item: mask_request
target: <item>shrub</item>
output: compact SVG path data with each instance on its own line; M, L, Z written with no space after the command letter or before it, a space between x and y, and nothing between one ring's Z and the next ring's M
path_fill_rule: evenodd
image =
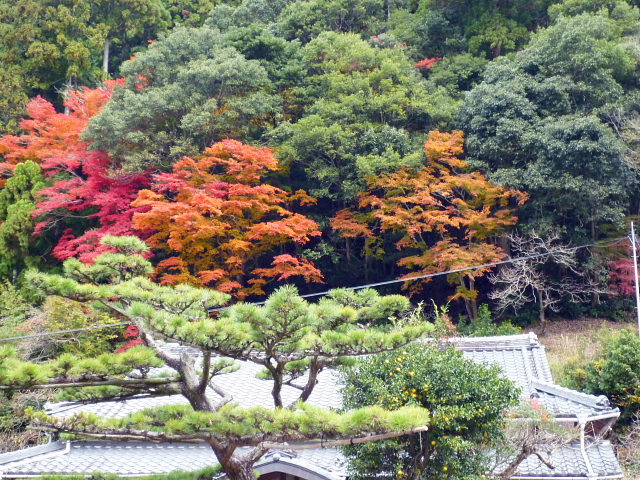
M492 320L492 315L487 304L482 304L478 310L478 315L477 319L469 321L466 317L461 317L458 326L458 331L461 335L470 337L493 336L512 335L521 333L522 328L512 324L511 320L507 320L499 325L494 324Z
M640 339L633 329L626 329L612 335L605 342L605 346L601 355L595 359L584 364L577 362L568 365L565 370L565 383L576 388L595 395L605 395L616 405L621 408L621 424L628 424L631 420L640 410Z
M345 408L375 404L391 410L406 405L418 405L430 410L432 417L428 432L393 439L345 447L353 480L376 478L383 479L397 478L401 479L422 478L433 480L448 478L480 479L485 472L487 465L484 451L497 443L502 443L504 421L503 410L517 402L518 394L514 385L503 377L498 367L488 368L463 358L461 353L451 348L441 351L436 347L423 344L415 344L403 350L369 357L359 361L345 371L346 386L343 391Z

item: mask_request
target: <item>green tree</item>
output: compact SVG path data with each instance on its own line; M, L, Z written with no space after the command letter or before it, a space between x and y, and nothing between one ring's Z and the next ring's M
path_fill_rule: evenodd
M517 45L525 42L528 36L528 31L524 26L520 25L514 20L508 19L501 14L496 14L492 15L485 13L480 19L469 28L469 33L474 34L469 40L469 50L473 53L477 53L484 47L488 46L492 58L498 57L507 51L516 49Z
M217 0L162 0L164 4L171 16L173 26L177 24L192 27L201 27L207 19L218 2ZM225 2L228 3L236 3L234 2Z
M306 108L300 120L283 123L269 135L282 146L280 156L303 170L307 181L314 186L308 190L313 197L329 199L341 206L354 200L359 192L364 190L364 176L390 171L404 165L419 166L424 160L420 151L425 138L423 132L432 125L446 125L453 115L453 102L442 89L431 90L401 49L376 48L352 34L326 32L305 46L303 55L309 72L302 88L297 89L297 102Z
M103 42L102 69L107 75L110 71L109 67L111 46L114 42L119 45L121 52L123 49L126 56L132 45L139 44L144 37L154 37L159 32L167 29L170 25L170 15L166 8L164 0L97 0L92 2L92 16L91 21L100 31L104 38Z
M0 318L0 338L5 338L19 335L17 328L20 327L27 317L28 312L31 306L21 294L16 286L5 280L0 283L0 310L3 314Z
M254 480L252 465L271 448L294 448L297 441L320 439L348 442L355 437L366 437L374 432L396 435L424 426L430 416L425 409L409 405L398 411L386 411L379 407L368 407L340 414L305 404L316 385L318 373L325 368L345 362L348 357L399 349L427 332L430 325L409 314L407 301L397 303L396 317L403 313L409 316L383 328L373 328L364 309L345 305L329 297L311 305L300 297L294 287L281 287L262 306L238 304L214 317L209 317L206 309L228 301L228 296L219 292L182 285L171 287L154 284L147 276L153 268L143 255L149 248L135 237L105 237L101 240L116 251L99 256L93 265L85 265L72 258L64 263L65 276L32 273L29 280L41 290L84 302L96 302L134 324L148 347L134 347L121 354L81 359L68 354L48 363L36 365L18 361L8 347L0 349L0 390L55 385L89 388L72 391L67 397L96 398L126 398L135 392L180 393L188 399L189 405L163 407L117 420L82 416L63 420L48 417L41 413L34 414L34 423L39 426L90 437L104 435L160 441L203 440L211 446L227 476L232 480ZM224 357L243 359L264 366L264 377L272 383L272 397L275 409L261 407L245 408L229 402L232 398L215 383L215 376L233 369L233 360ZM202 365L187 351L177 358L162 350L157 340L158 335L197 348L203 352ZM285 381L306 374L298 401L290 405L283 405L281 389ZM148 378L148 370L164 363L176 370L172 377ZM218 402L204 392L210 387L221 396ZM134 369L141 374L125 378Z
M16 166L12 177L7 180L5 186L0 192L0 276L15 283L19 274L24 268L37 266L42 241L33 242L34 220L32 213L35 209L37 192L46 186L40 166L30 160Z
M0 67L0 135L11 134L17 133L19 129L19 120L26 115L25 105L28 101L27 90L24 84L24 77L18 67L10 65Z
M501 444L504 422L503 411L517 403L518 394L514 385L504 378L497 367L488 368L463 358L461 353L452 348L441 350L436 345L414 344L403 350L367 358L359 361L345 372L346 386L344 390L345 406L351 408L360 405L378 405L388 410L409 405L421 406L431 411L431 423L428 432L367 444L344 447L354 479L368 479L372 477L403 479L447 479L451 478L480 479L487 470L486 450Z
M3 0L0 5L0 58L4 64L20 68L24 76L24 84L32 89L45 90L55 87L61 90L78 85L90 84L101 78L100 70L93 54L101 50L103 39L102 32L91 24L91 3L75 0L19 0L15 1Z
M635 62L626 38L617 21L602 12L560 19L557 24L534 35L529 46L517 54L514 60L493 61L485 71L484 81L468 94L459 114L459 124L467 134L466 148L470 157L469 164L488 172L491 181L529 192L532 198L523 209L520 218L526 228L544 233L558 228L576 242L597 237L599 225L620 222L627 204L628 190L636 180L636 176L625 156L623 143L599 115L616 102L622 101L625 90L629 88Z
M488 54L494 58L525 43L528 32L533 31L548 23L547 8L554 0L515 0L507 2L488 0L471 1L461 0L420 0L415 8L400 9L392 14L389 22L390 32L402 42L407 43L415 59L427 57L443 57L470 52L483 55Z
M612 335L604 343L604 348L595 359L583 365L568 364L565 370L565 381L573 387L595 395L604 395L612 400L614 404L620 407L622 411L621 418L623 424L629 424L640 411L640 339L634 329L628 328Z
M82 0L1 0L0 5L0 58L6 71L22 77L21 90L30 96L45 93L50 100L56 99L59 93L66 94L68 90L80 86L94 86L105 79L109 71L114 72L122 61L129 58L133 50L169 27L170 16L162 0L97 0L90 2ZM0 76L0 85L8 81Z
M226 30L231 27L245 27L275 23L283 9L295 0L243 0L237 8L232 7L229 2L222 3L215 7L206 21L207 25Z
M244 139L263 131L280 108L280 98L271 94L271 82L265 69L255 60L248 60L234 48L225 45L223 36L215 29L208 27L196 28L178 28L165 38L152 44L147 51L139 53L134 59L124 63L120 70L126 79L126 86L115 90L110 101L97 116L93 117L85 133L95 149L106 150L115 160L124 162L125 166L134 169L144 169L159 165L167 167L185 155L194 155L216 141L226 138Z
M280 15L279 24L286 36L291 39L296 38L306 43L320 35L322 32L331 31L343 33L362 33L377 32L387 16L384 0L309 0L290 3Z

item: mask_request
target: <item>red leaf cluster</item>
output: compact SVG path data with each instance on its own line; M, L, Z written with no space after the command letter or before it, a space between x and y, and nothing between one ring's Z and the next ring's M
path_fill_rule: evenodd
M436 62L442 60L442 58L440 57L434 57L432 58L425 58L415 64L415 67L419 69L420 70L425 70L430 69L434 66Z
M115 86L122 83L121 79L107 82L105 87L93 89L83 88L73 91L64 101L69 113L57 113L51 103L39 97L26 104L29 118L22 121L21 126L25 133L19 136L8 135L0 138L0 153L5 160L0 166L0 171L6 176L11 174L16 164L30 160L40 164L52 185L39 192L40 197L34 215L39 218L35 233L39 235L52 225L69 218L83 217L97 220L98 229L87 231L78 237L74 236L71 229L66 229L53 251L54 256L61 260L76 256L83 261L90 261L108 249L98 243L104 235L126 235L138 233L131 226L132 215L139 210L130 206L140 189L149 187L150 173L135 174L121 171L105 152L91 151L80 135L91 118L99 112L109 99Z

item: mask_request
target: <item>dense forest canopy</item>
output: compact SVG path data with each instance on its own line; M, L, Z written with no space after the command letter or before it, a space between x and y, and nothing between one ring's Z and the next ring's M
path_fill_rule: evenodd
M510 254L509 233L549 239L572 247L619 239L640 208L638 187L640 12L634 2L588 0L540 1L350 0L207 1L151 0L0 0L0 152L3 190L0 194L0 276L18 286L28 267L56 271L68 257L88 262L109 249L99 242L106 235L135 235L148 243L156 281L174 284L182 282L220 288L241 298L257 299L284 280L296 282L303 292L438 272L501 260ZM606 293L580 303L560 302L554 306L566 315L625 309L619 290L626 249L588 248L576 252L581 274ZM405 285L416 299L453 300L452 311L475 317L478 304L496 296L484 270ZM541 267L553 281L574 281L575 273L550 260ZM441 163L433 146L456 137L461 145ZM210 149L232 140L235 151L213 156ZM239 163L257 169L255 179L241 178Z

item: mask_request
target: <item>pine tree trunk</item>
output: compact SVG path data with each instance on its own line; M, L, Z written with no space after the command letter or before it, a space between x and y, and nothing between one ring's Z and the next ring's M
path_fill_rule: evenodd
M245 453L240 453L237 448L230 446L217 451L213 445L212 446L219 462L228 479L229 480L255 480L254 469L255 462L266 453L266 450L255 447Z
M228 480L256 480L256 476L254 474L253 464L247 461L239 461L236 459L232 458L222 464L223 469L227 476Z
M107 75L108 73L108 69L110 50L110 41L107 37L105 40L104 46L103 57L103 70Z

